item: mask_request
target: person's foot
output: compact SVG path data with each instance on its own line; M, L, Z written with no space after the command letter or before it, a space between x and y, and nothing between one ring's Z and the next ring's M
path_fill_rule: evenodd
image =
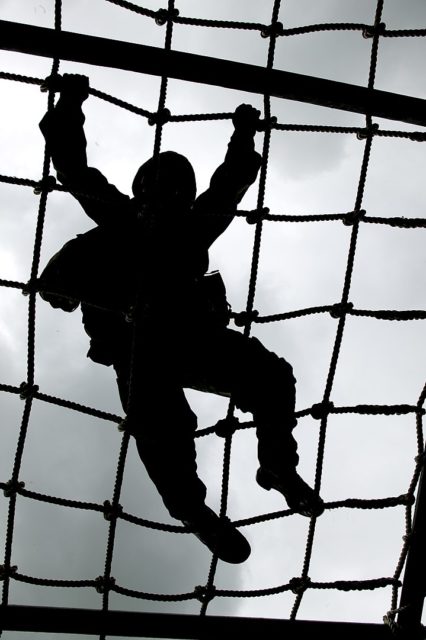
M246 539L232 524L228 519L221 519L208 507L205 504L202 509L198 510L186 519L182 521L187 528L205 545L222 560L229 563L236 564L242 563L249 557L251 550L249 543Z
M265 468L260 467L257 472L256 479L258 484L266 490L275 489L283 495L289 508L294 510L307 517L320 516L324 510L324 504L321 498L315 492L298 474L295 469L286 470L279 474L277 474Z

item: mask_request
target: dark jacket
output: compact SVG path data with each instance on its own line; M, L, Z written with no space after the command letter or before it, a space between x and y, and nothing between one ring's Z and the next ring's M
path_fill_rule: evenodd
M131 339L132 315L137 307L144 326L161 333L166 329L180 332L214 322L214 301L207 291L218 288L218 280L204 278L209 266L208 249L229 225L244 194L256 178L261 159L254 149L253 137L237 131L232 135L224 161L213 174L209 188L196 199L190 210L173 212L167 219L147 218L139 212L138 201L123 194L96 169L87 166L86 141L83 126L85 120L80 101L68 96L60 98L53 111L46 114L40 124L59 180L70 191L97 226L69 241L50 261L40 276L41 296L55 306L71 312L81 303L84 327L91 339L89 358L107 365L114 363L123 347ZM51 292L64 293L65 298ZM224 289L222 299L226 305Z

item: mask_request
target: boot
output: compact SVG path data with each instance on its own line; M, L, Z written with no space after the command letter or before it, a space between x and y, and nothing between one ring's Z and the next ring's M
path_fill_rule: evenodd
M295 469L286 470L278 474L260 466L257 472L256 479L257 483L263 488L267 490L274 489L283 495L289 508L294 510L307 517L316 517L322 514L324 510L324 504L322 500L314 491L298 474Z
M219 558L227 563L238 564L244 562L249 556L251 552L250 545L246 539L232 524L228 519L221 519L207 506L203 504L203 507L181 522L213 553L216 553Z

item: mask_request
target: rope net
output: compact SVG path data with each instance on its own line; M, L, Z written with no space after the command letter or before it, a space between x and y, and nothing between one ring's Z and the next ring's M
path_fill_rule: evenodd
M383 404L361 403L343 406L333 402L336 373L342 353L349 320L356 318L400 325L426 319L426 309L378 309L358 308L351 300L351 288L356 262L359 237L372 226L391 234L400 229L403 234L426 227L424 217L378 216L364 208L372 148L379 139L398 139L417 144L426 140L426 134L420 130L383 128L368 115L360 126L293 124L278 121L270 96L264 95L263 100L262 133L263 138L262 163L258 184L257 200L252 209L238 211L237 216L248 223L247 229L254 231L246 305L243 311L232 310L232 320L247 334L260 332L264 326L291 326L291 320L313 317L328 318L333 324L334 336L321 396L309 406L297 411L299 422L296 438L310 419L317 433L308 436L317 439L314 484L321 491L327 453L326 438L339 419L372 416L369 424L373 431L375 419L400 420L412 425L403 436L414 442L409 469L403 476L406 480L399 494L385 497L326 500L325 520L343 508L349 519L355 511L401 510L401 543L388 563L389 573L377 577L341 579L339 570L333 579L313 579L319 571L314 552L316 539L324 537L320 522L313 518L303 530L304 550L298 557L299 573L270 586L239 589L220 586L233 583L230 574L222 573L214 555L211 560L203 582L184 592L166 593L129 587L116 577L113 564L119 526L126 522L137 528L141 538L150 530L170 536L169 545L173 546L174 534L187 534L183 526L138 516L125 510L121 503L129 434L122 432L113 491L103 502L69 499L37 490L22 471L25 448L34 417L44 404L56 406L78 418L78 413L121 426L124 416L58 396L40 387L36 373L37 287L45 225L54 224L48 216L48 202L56 197L69 198L64 189L50 174L50 159L45 151L40 180L0 174L1 183L33 190L38 209L31 266L27 281L0 278L1 288L24 294L28 310L27 370L25 380L12 384L7 380L0 383L1 395L19 397L23 404L21 423L15 439L15 454L11 476L0 478L7 515L3 527L5 550L0 577L3 589L2 603L7 606L14 585L21 583L38 586L93 590L100 594L103 611L109 610L112 597L117 594L151 604L174 603L176 612L180 603L192 602L203 617L220 600L258 598L262 596L288 596L289 609L286 613L280 605L280 618L297 619L302 604L312 593L324 590L348 594L352 592L385 592L390 602L381 609L391 627L396 617L403 570L409 547L416 492L425 457L422 422L426 392L426 386L408 403ZM288 225L337 225L344 231L348 247L341 296L331 303L275 313L264 313L256 300L256 288L261 275L262 241L266 232L277 223ZM268 172L272 150L277 138L291 133L350 137L357 142L360 159L354 203L348 212L282 214L269 207ZM104 569L87 579L48 578L29 574L21 563L14 561L19 525L19 506L28 500L99 514L107 521ZM246 30L252 38L263 37L266 53L265 69L273 69L277 45L283 40L323 32L356 32L369 50L368 88L374 89L378 60L379 45L385 38L398 39L426 36L426 29L388 29L383 21L384 1L380 0L370 23L323 23L291 28L285 26L286 7L274 0L269 23L202 19L182 16L174 0L169 0L167 8L148 9L124 0L105 0L106 4L133 14L135 20L148 21L152 28L162 30L164 49L172 49L174 32L182 25L194 28L217 30L219 43L223 30ZM168 77L161 77L157 108L140 107L92 87L88 102L98 100L138 116L153 128L153 153L159 153L165 132L184 123L230 121L233 111L177 115L168 108ZM232 402L227 409L227 417L216 425L199 429L195 437L204 439L218 433L224 437L221 489L219 501L221 513L231 515L228 507L231 476L231 442L252 430L254 423L235 418ZM54 107L55 93L45 77L33 77L5 71L0 71L0 80L31 85L45 91L48 109ZM232 520L240 527L287 522L294 512L281 509ZM53 27L58 33L62 28L62 11L68 4L56 0ZM51 62L50 78L60 73L60 59ZM387 460L376 459L374 464L378 469ZM329 619L337 619L340 613L335 610ZM280 554L280 544L276 543L275 554Z

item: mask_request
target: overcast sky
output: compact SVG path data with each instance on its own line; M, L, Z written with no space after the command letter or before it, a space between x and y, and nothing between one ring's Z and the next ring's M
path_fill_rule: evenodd
M56 496L100 503L111 498L121 436L114 424L36 401L33 406L20 477L29 489ZM337 303L341 297L351 230L340 222L306 223L267 222L264 226L255 307L263 315ZM414 416L373 417L333 415L329 420L321 494L326 502L348 498L382 498L406 493L413 472L416 447ZM342 213L354 208L364 144L353 135L273 132L265 203L273 214ZM426 354L424 322L392 322L349 316L331 397L335 405L416 403L424 384ZM93 579L103 573L108 525L98 513L62 508L22 498L18 499L12 562L22 574L55 579ZM404 535L404 509L400 507L381 511L331 510L319 518L309 576L314 581L353 580L393 576ZM402 230L382 225L363 224L360 229L349 301L361 309L426 309L424 230ZM82 329L80 311L68 315L37 301L36 381L41 391L122 415L112 370L87 360L87 337ZM183 593L206 583L211 556L193 536L151 531L119 520L112 573L120 586L153 593ZM425 144L380 136L374 140L363 205L369 216L425 217ZM284 584L301 573L309 521L300 515L242 528L252 547L252 556L240 567L219 563L215 584L221 589L260 589ZM84 106L89 161L127 194L137 167L152 154L154 129L142 118L91 96ZM323 313L293 320L254 326L252 333L293 365L298 384L297 409L304 409L322 400L338 321ZM363 85L367 84L371 42L356 31L318 33L277 39L275 68ZM0 175L40 179L44 146L38 124L46 108L46 95L35 86L0 79L2 90L0 106ZM0 278L25 282L29 278L38 200L32 189L0 183ZM104 0L64 0L62 28L68 30L163 47L164 27ZM162 148L184 153L194 165L200 194L223 158L232 128L230 121L166 124ZM426 98L425 58L426 40L421 38L381 38L375 88ZM268 42L255 31L210 29L176 24L173 37L174 49L265 66ZM238 520L286 508L281 496L261 490L255 482L256 446L253 429L235 435L228 516ZM381 622L390 605L390 588L369 592L307 591L298 615L300 619ZM211 268L222 272L233 311L243 311L247 296L254 228L239 218L211 248ZM27 300L17 289L0 288L0 383L18 385L26 378ZM325 22L373 22L376 3L371 0L284 0L279 17L285 28ZM60 72L88 74L92 87L154 112L157 106L160 79L103 68L62 62ZM262 96L170 80L166 103L172 114L220 113L234 110L242 101L262 109ZM48 199L41 265L70 238L93 225L69 195L54 191ZM160 522L173 523L130 443L121 501L124 511ZM250 0L178 1L179 15L269 23L273 3ZM92 589L58 589L30 586L11 581L10 603L99 608L100 596ZM284 100L272 99L272 113L283 123L365 126L364 116ZM216 598L209 606L210 614L288 618L295 595L286 593L270 597L238 599ZM0 482L10 478L23 404L17 395L1 393ZM213 436L197 440L200 474L208 487L208 504L219 508L223 440ZM0 19L52 27L54 0L0 0ZM426 4L420 0L385 0L383 19L389 29L426 27ZM300 446L300 471L309 483L314 481L319 423L308 416L300 420L295 434ZM51 60L0 51L0 71L44 78L50 74ZM200 602L160 603L131 599L111 593L111 608L197 614ZM228 401L206 394L187 392L202 429L225 415ZM0 539L4 539L8 500L0 496ZM249 209L256 206L257 183L246 194L240 208ZM422 130L413 126L377 119L382 129ZM156 0L140 0L141 6L157 9L165 4ZM4 640L31 636L4 632ZM257 150L262 151L262 134L256 136Z

